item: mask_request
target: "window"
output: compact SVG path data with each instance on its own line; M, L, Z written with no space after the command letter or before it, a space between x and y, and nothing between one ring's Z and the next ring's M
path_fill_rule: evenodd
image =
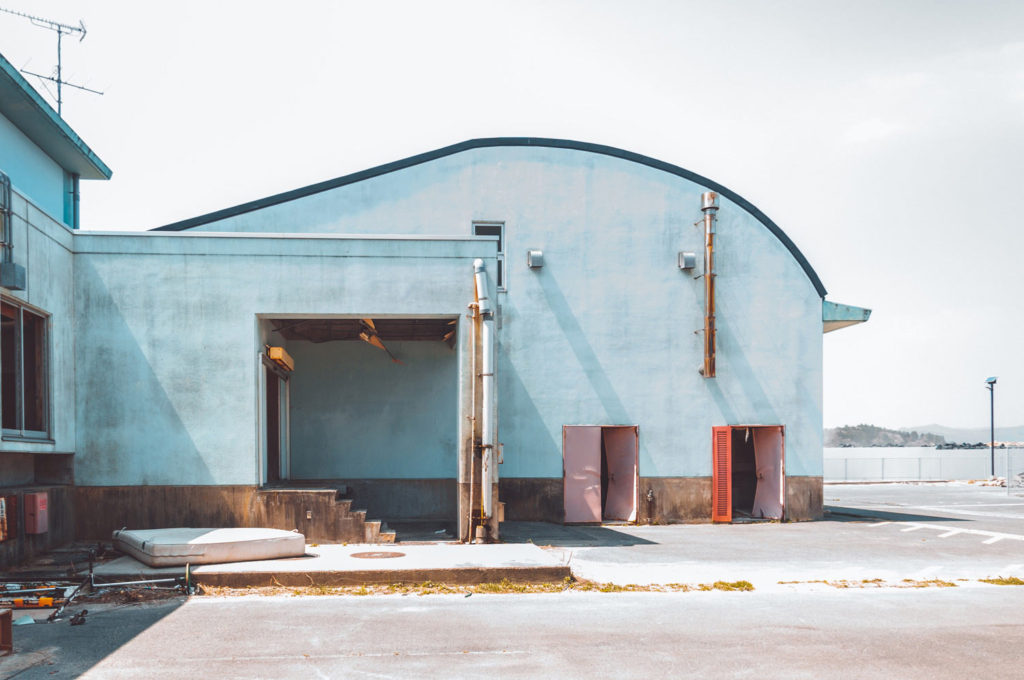
M47 336L47 318L14 302L5 299L0 302L0 412L4 434L32 438L45 438L48 434Z
M505 252L505 226L503 222L473 222L474 236L498 236L497 253L497 266L496 279L498 291L506 291Z

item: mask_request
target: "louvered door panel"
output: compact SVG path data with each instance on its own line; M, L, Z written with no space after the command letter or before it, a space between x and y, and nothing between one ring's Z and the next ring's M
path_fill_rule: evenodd
M731 522L731 443L732 427L713 427L713 471L712 504L712 522Z

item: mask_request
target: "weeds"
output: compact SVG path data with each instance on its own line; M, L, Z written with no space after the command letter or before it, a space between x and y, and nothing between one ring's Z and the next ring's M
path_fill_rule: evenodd
M755 587L748 581L725 582L720 580L710 584L686 584L678 583L645 585L602 583L576 579L569 576L559 582L529 583L513 582L505 578L501 581L459 586L428 581L417 584L402 584L398 583L330 586L322 585L291 587L276 586L237 588L210 586L200 586L200 593L204 595L221 596L261 595L266 596L280 595L303 596L346 595L360 596L373 595L407 595L461 594L468 597L473 594L515 594L556 593L569 591L611 593L636 592L654 592L659 593L721 590L722 591L752 591Z
M986 579L979 579L981 582L996 585L1012 585L1017 586L1024 585L1024 580L1017 577L1003 577L999 577Z

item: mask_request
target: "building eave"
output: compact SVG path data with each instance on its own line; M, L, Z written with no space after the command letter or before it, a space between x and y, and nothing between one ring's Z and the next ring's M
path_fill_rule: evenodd
M82 179L109 179L113 173L75 132L31 86L12 64L0 54L0 113L66 171L77 175Z
M823 300L822 307L823 334L868 321L872 310Z

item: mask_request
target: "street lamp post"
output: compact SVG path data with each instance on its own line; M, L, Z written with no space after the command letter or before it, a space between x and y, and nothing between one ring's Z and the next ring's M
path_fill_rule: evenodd
M990 392L990 449L991 471L991 476L995 477L994 466L994 387L998 378L993 376L986 379L986 384L987 388Z

